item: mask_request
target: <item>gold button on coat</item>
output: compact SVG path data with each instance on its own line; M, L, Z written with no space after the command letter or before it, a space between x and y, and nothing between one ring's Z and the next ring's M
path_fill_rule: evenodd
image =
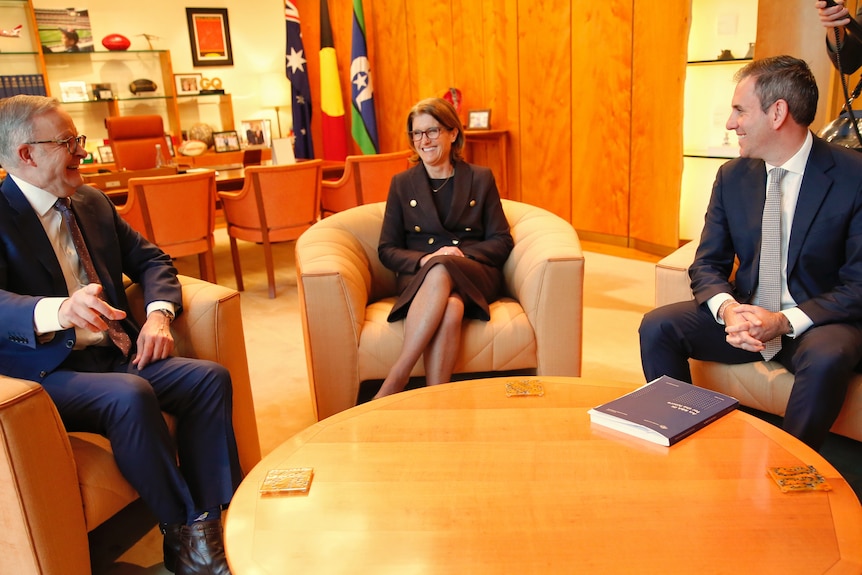
M410 206L412 207L416 207L417 205L417 201L414 199L410 201Z

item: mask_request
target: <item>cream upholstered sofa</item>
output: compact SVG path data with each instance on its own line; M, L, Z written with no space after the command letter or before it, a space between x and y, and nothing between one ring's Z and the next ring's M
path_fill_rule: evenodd
M794 380L793 375L777 362L773 361L734 365L692 360L690 362L693 381L696 385L714 390L736 397L743 405L773 414L783 416ZM693 240L661 260L656 265L656 307L693 298L690 286L688 269L694 258L697 242ZM853 378L842 410L832 428L832 432L862 441L862 374Z
M355 406L361 382L384 379L401 349L404 320L389 324L386 319L396 297L396 275L381 264L376 254L386 203L373 203L345 210L316 223L300 237L295 248L300 304L312 398L318 420ZM577 235L569 223L538 207L503 199L503 205L514 241L514 248L504 268L507 296L490 305L491 321L465 321L456 374L534 370L539 375L579 376L581 367L583 256ZM424 375L421 359L411 375Z
M89 532L139 497L121 475L114 461L109 442L104 437L89 433L67 433L48 394L35 382L0 376L0 524L3 534L0 543L0 574L87 575L91 573L88 539ZM182 276L184 311L172 325L179 355L215 360L231 371L234 391L234 424L242 467L246 473L261 457L250 387L238 291ZM143 319L143 302L140 287L133 283L126 289L138 320Z

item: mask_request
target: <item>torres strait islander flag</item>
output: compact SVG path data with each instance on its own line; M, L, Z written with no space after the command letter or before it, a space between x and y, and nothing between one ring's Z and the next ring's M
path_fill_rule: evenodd
M323 144L324 150L323 159L341 161L345 160L347 153L347 148L343 100L338 75L336 56L328 7L326 0L321 0L320 5L321 37L320 63L321 89L321 102L323 133Z
M293 1L285 0L286 36L286 74L291 84L293 129L295 138L294 147L295 157L301 159L314 159L314 151L311 130L312 103L303 44L301 34L299 12Z
M367 56L367 48L362 0L353 0L352 48L350 73L351 77L352 107L352 120L351 129L353 138L364 154L376 154L379 150L376 117L374 105L372 80L369 60Z

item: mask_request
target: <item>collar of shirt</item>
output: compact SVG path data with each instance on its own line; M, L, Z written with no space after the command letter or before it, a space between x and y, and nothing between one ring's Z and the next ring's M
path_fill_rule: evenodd
M11 174L8 174L17 185L36 213L42 218L52 209L58 198L52 194Z

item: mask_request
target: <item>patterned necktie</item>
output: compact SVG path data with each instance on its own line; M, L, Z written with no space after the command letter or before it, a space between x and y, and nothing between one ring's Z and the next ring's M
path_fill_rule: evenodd
M70 198L59 198L54 206L61 214L77 251L81 265L90 283L101 283L75 217L70 208ZM108 327L107 332L112 342L122 351L124 356L128 356L131 346L131 340L118 321L105 318Z
M773 312L780 312L781 291L781 181L787 171L782 168L773 168L770 173L762 219L762 238L759 268L759 281L755 301L756 305ZM765 349L760 352L764 359L769 362L781 349L781 335L765 343Z

